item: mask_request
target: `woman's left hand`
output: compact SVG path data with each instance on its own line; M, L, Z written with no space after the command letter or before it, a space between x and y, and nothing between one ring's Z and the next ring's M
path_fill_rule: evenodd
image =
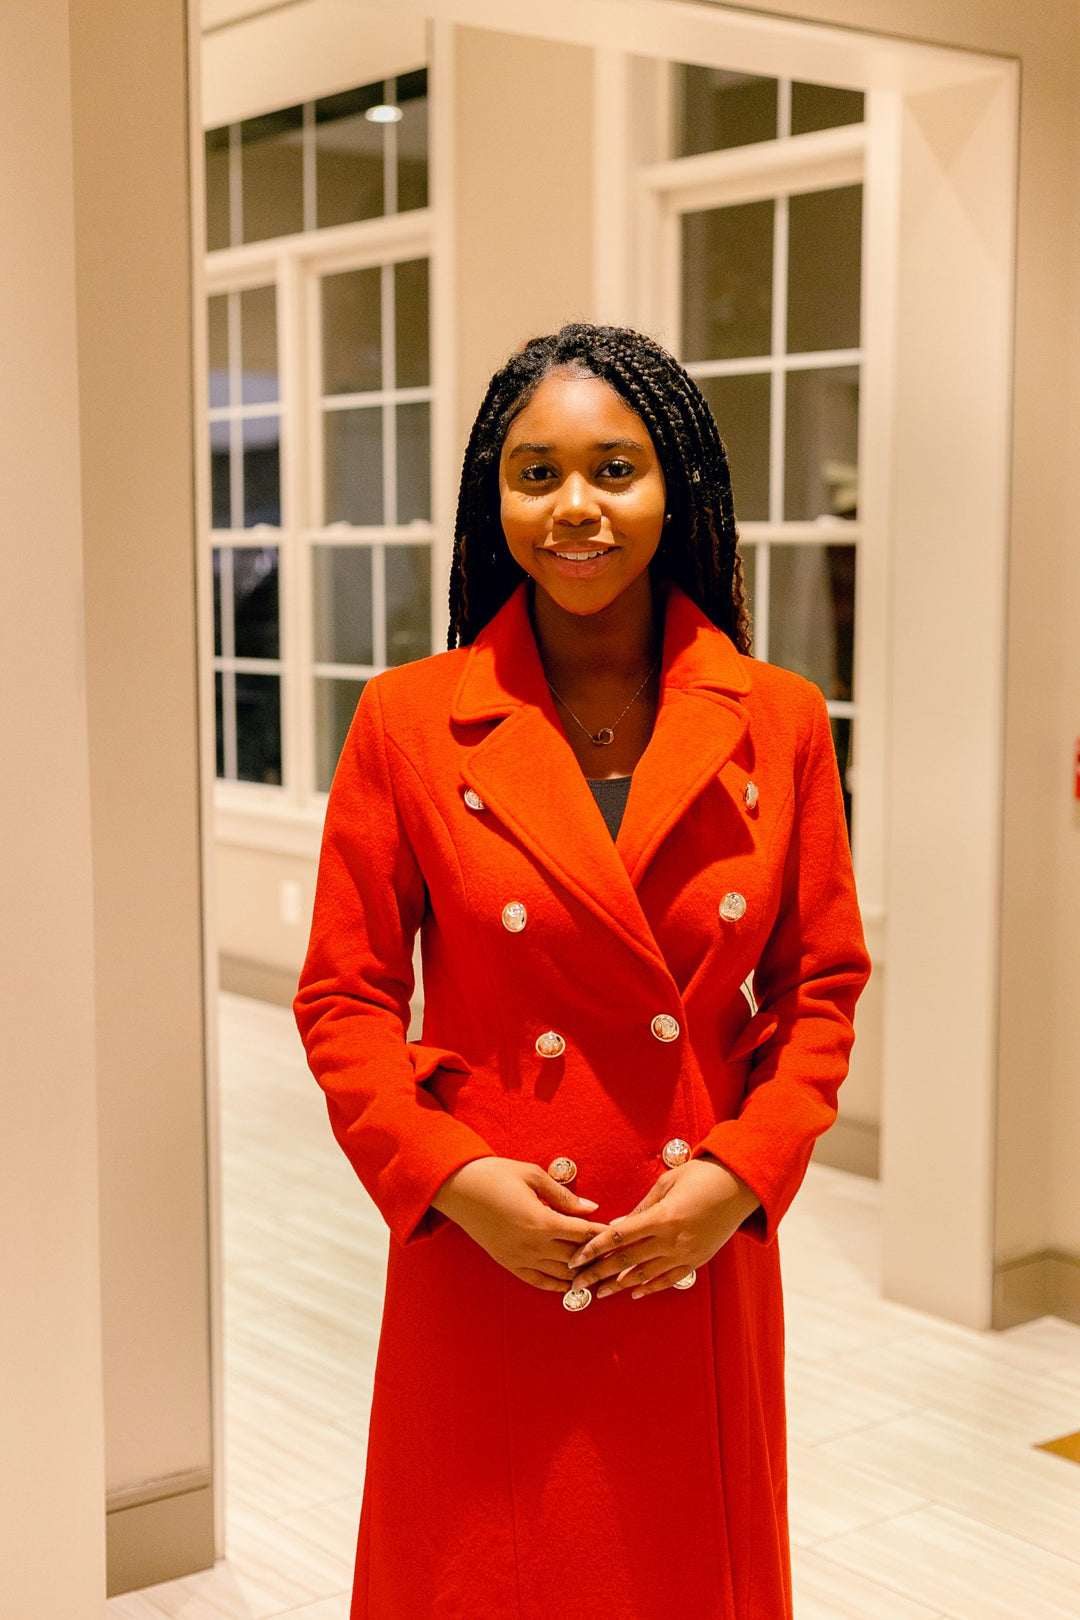
M580 1289L602 1281L595 1297L630 1289L634 1298L662 1291L711 1259L760 1203L750 1188L716 1159L698 1158L665 1172L631 1214L611 1220L605 1230L575 1251L568 1263L574 1275L574 1287Z

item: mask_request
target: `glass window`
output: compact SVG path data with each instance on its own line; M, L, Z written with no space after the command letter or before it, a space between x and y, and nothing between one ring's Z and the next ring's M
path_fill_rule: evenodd
M384 126L371 121L364 115L383 101L384 89L382 81L315 102L316 180L316 225L320 228L381 216L385 211Z
M228 295L219 295L208 298L209 374L209 406L228 406L230 399L228 320Z
M279 653L279 551L277 547L234 547L232 551L234 614L234 650L237 657L278 659Z
M394 666L431 655L431 548L427 545L387 545L385 549L386 633L386 663Z
M206 225L207 249L213 251L230 246L232 241L230 217L230 128L226 126L205 132L205 155Z
M325 522L329 523L344 522L361 526L384 524L383 411L381 405L357 409L327 410L324 415Z
M775 139L778 134L778 80L714 68L679 64L675 66L676 155L681 157Z
M381 270L378 266L323 276L321 284L322 306L323 390L325 395L347 394L378 390L382 388L382 355Z
M280 477L280 418L276 414L245 418L242 425L243 487L243 527L248 528L261 524L279 527L281 522Z
M395 315L395 381L398 388L428 386L430 377L429 260L424 258L396 263L393 268Z
M787 379L785 482L785 519L804 522L822 517L855 518L858 506L858 450L859 368L853 366L788 372Z
M770 545L769 592L769 660L800 673L820 687L827 699L850 700L853 695L853 640L855 588L855 549L852 545L774 544Z
M303 109L294 107L245 121L240 126L242 177L242 242L251 242L302 231L304 221L303 186Z
M865 98L862 92L833 86L796 82L792 83L791 111L791 134L796 135L818 130L863 122L865 114Z
M211 497L212 505L211 524L213 529L227 529L232 527L230 424L228 420L210 422L211 480Z
M316 789L320 792L328 792L332 783L334 772L357 705L366 684L366 680L331 677L316 677L314 682L315 696L315 723Z
M424 401L401 404L396 408L397 505L396 522L406 524L419 520L429 520L431 515L431 446L430 405Z
M276 675L236 673L235 677L237 780L274 785L280 785L282 765L281 730L280 678Z
M789 204L788 302L787 352L858 348L860 341L862 218L862 185L819 191L791 196Z
M370 667L374 662L372 572L372 546L315 546L312 550L313 582L313 645L315 662L322 664L351 664Z
M422 69L398 77L396 83L396 104L401 108L402 118L395 128L397 183L397 211L402 212L428 206L428 124L427 69Z
M689 361L767 355L771 350L773 280L774 200L766 200L683 215L682 268L682 356Z
M770 463L771 375L763 373L699 377L698 382L714 416L729 459L736 514L741 521L763 521L769 518Z
M273 403L279 399L278 357L276 314L277 308L276 289L273 285L243 290L240 295L241 359L241 402L245 404Z

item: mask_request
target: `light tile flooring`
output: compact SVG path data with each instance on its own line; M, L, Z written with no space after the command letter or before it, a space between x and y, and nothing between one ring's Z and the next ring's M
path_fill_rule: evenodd
M1032 1447L1080 1427L1080 1329L1049 1317L1000 1335L971 1333L881 1301L877 1290L878 1186L858 1178L814 1166L781 1232L788 1315L791 1508L797 1620L1080 1620L1080 1466ZM381 1223L330 1135L320 1092L309 1077L288 1011L226 994L222 998L223 1149L225 1175L227 1558L213 1570L109 1601L108 1620L346 1620L386 1241Z

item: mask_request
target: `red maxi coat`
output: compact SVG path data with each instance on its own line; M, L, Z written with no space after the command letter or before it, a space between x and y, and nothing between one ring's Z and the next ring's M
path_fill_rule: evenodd
M392 1231L351 1615L365 1620L779 1620L792 1614L787 1540L782 1303L775 1229L801 1182L814 1139L831 1123L851 1044L853 1004L868 974L828 717L819 690L795 675L742 656L677 587L667 594L660 709L614 844L552 708L521 587L471 646L381 674L365 687L330 791L310 945L294 1007L312 1071L326 1094L333 1131ZM613 1296L577 1313L515 1278L428 1204L448 1174L489 1153L547 1165L562 1154L577 1161L576 1192L598 1200L600 1221L629 1212L664 1169L663 1146L677 1138L720 1159L752 1187L763 1206L683 1291ZM421 931L426 1005L421 1041L406 1041L415 931ZM564 1037L562 1056L542 1058L534 1043L547 1030ZM501 920L509 901L525 906L525 926L513 932ZM678 1022L673 1040L652 1033L658 1013Z

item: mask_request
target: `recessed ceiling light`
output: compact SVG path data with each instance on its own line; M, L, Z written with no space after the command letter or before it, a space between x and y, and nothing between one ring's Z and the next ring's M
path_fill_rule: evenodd
M401 121L403 117L403 111L399 106L388 104L378 104L367 109L364 115L367 120L377 124L388 123L395 123Z

